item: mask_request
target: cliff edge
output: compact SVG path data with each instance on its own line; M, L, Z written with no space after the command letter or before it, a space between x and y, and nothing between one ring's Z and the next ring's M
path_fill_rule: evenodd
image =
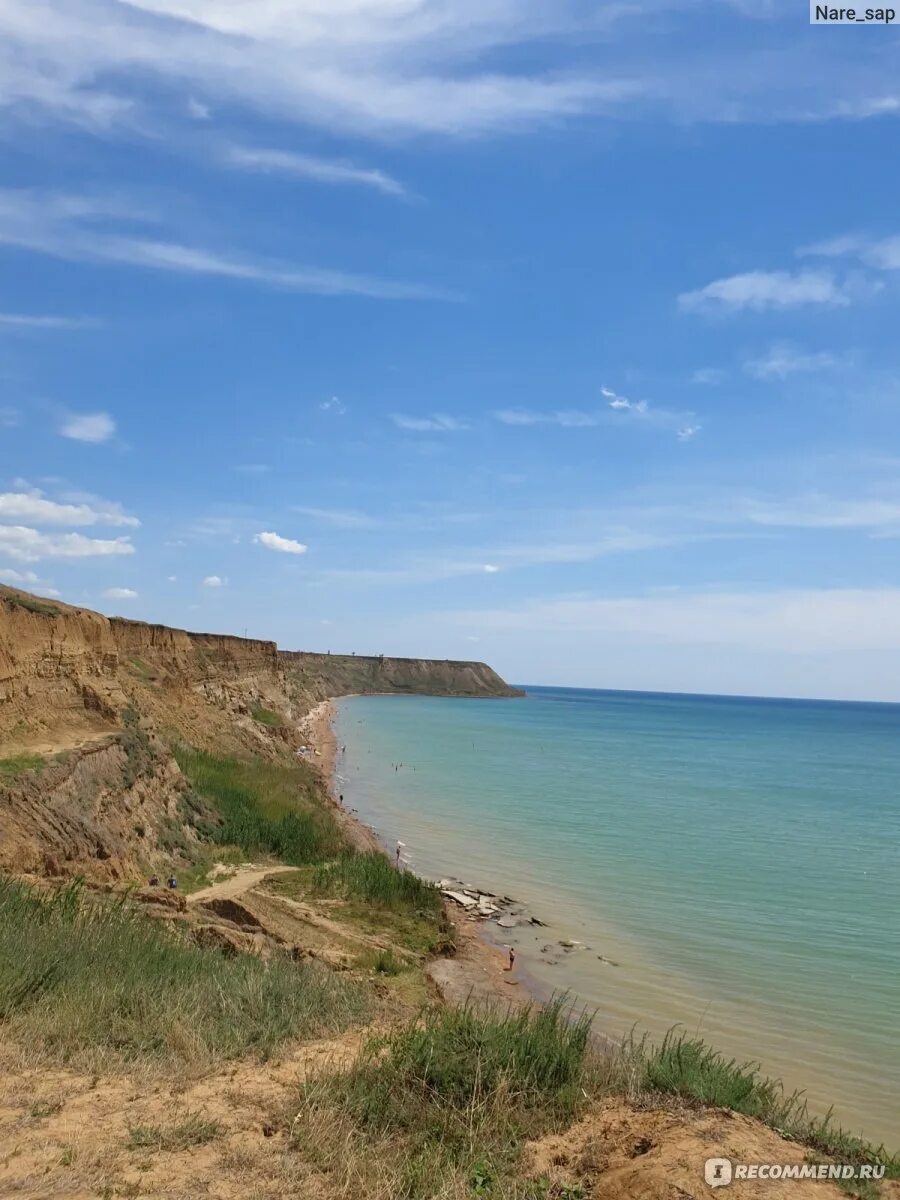
M270 759L291 755L306 740L298 724L318 701L350 693L411 693L494 698L518 694L484 663L283 652L271 641L192 632L102 614L0 586L0 867L51 875L81 872L110 879L127 874L155 843L192 836L184 801L185 788L171 749L180 744L225 754L253 753Z

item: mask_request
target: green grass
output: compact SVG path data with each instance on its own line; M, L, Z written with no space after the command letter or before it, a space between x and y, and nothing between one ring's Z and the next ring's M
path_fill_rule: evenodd
M45 761L40 755L25 753L0 759L0 780L15 780L27 772L42 770L45 765Z
M77 884L46 894L4 877L0 877L0 1022L7 1036L58 1061L99 1063L147 1060L206 1063L254 1052L266 1057L288 1038L332 1033L365 1016L367 1001L361 986L314 963L293 963L287 956L275 955L268 963L246 954L227 958L214 949L202 949L123 902L91 900Z
M285 719L278 713L273 710L269 709L258 703L251 703L250 708L251 717L259 723L269 727L280 727L287 723Z
M33 597L18 594L2 587L0 591L7 602L37 615L54 616L59 615L62 611L59 607Z
M150 681L156 678L154 670L138 657L130 657L127 661L132 670L144 681Z
M389 949L380 949L373 954L371 960L371 968L375 973L390 976L399 975L404 968L403 962L397 959L393 952Z
M336 862L325 864L314 874L313 887L318 892L360 902L380 908L416 914L437 920L442 910L442 903L438 889L408 870L396 868L385 855L377 852L343 854Z
M262 854L275 856L286 864L296 866L323 861L340 852L345 842L333 816L319 801L317 776L302 764L287 766L256 760L245 761L220 757L186 747L174 750L178 764L194 789L218 815L220 822L209 831L213 841L225 846L238 846L249 856Z
M364 1049L356 1066L345 1074L306 1081L302 1087L302 1103L291 1130L295 1144L334 1177L335 1188L363 1194L417 1198L492 1194L497 1181L512 1179L516 1159L525 1140L565 1127L578 1112L585 1094L590 1019L572 1014L561 997L541 1009L527 1009L514 1013L472 1006L431 1011L384 1039L373 1039Z
M786 1094L780 1082L762 1075L757 1064L728 1059L702 1041L671 1030L659 1045L650 1045L646 1039L626 1042L625 1057L631 1062L639 1091L673 1094L708 1105L729 1109L758 1119L782 1134L842 1163L885 1165L887 1178L900 1178L900 1155L888 1152L883 1145L877 1147L845 1131L835 1123L830 1112L823 1117L811 1116L801 1093Z
M211 1141L221 1133L221 1127L218 1121L204 1118L201 1113L188 1113L181 1119L164 1126L149 1124L129 1125L127 1147L131 1149L178 1152Z

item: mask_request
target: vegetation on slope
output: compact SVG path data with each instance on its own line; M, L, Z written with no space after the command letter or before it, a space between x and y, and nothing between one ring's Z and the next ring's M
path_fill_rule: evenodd
M56 1060L96 1063L153 1059L204 1063L251 1053L268 1055L287 1039L336 1031L366 1015L366 998L359 985L314 963L295 963L288 956L275 955L267 962L245 954L227 958L215 949L202 949L123 902L103 902L88 897L77 883L47 894L0 876L0 1018L5 1034Z
M365 1046L355 1067L347 1073L307 1081L301 1089L301 1106L290 1127L295 1144L330 1174L337 1193L375 1197L399 1196L424 1200L431 1197L542 1195L540 1181L526 1182L517 1177L516 1162L525 1140L564 1128L584 1104L590 1066L588 1017L571 1014L562 998L541 1009L525 1009L515 1013L468 1005L460 1009L437 1009L385 1038L374 1038Z
M218 816L218 821L206 831L218 845L240 847L246 855L273 855L289 866L321 862L338 854L344 846L344 839L333 816L320 801L318 794L318 777L304 764L286 766L257 759L246 761L220 757L187 747L179 747L174 751L178 764L195 791L206 800Z
M46 761L39 755L26 753L0 758L0 782L7 780L16 780L28 771L37 771L42 769Z
M701 1104L728 1109L757 1119L784 1135L842 1163L858 1165L884 1164L886 1178L900 1178L900 1156L848 1133L835 1123L830 1112L823 1117L811 1116L801 1093L786 1094L780 1082L760 1074L757 1064L728 1059L703 1041L671 1030L659 1045L652 1045L645 1039L627 1041L623 1049L623 1060L630 1064L635 1087L642 1093L670 1093Z
M314 890L390 910L413 912L437 919L442 909L440 893L436 887L410 871L396 868L382 853L370 852L359 854L345 853L335 862L324 865L316 872L313 882Z

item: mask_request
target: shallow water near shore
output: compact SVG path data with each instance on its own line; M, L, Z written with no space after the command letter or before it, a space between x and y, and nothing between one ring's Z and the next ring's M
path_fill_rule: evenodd
M337 705L337 790L390 844L402 839L410 866L431 878L447 875L518 898L550 927L494 931L517 949L540 989L568 988L596 1011L598 1028L617 1036L635 1025L657 1037L676 1022L734 1056L758 1060L790 1088L802 1087L817 1112L833 1106L844 1125L895 1148L900 1141L900 868L900 706L666 695L535 688L522 700L465 700L404 696L351 697ZM566 953L558 944L565 938L584 944Z

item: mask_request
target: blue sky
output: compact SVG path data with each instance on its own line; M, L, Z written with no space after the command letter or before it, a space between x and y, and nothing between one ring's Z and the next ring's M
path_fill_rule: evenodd
M284 647L486 659L517 682L900 700L900 280L898 32L889 28L809 27L805 0L555 0L256 0L0 0L0 380L0 580L74 603L168 624L276 638Z

